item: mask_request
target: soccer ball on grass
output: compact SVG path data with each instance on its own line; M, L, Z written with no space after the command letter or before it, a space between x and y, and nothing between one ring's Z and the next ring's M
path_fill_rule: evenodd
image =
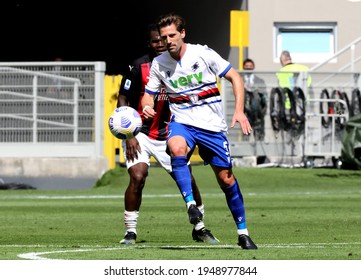
M122 106L115 109L110 116L108 121L108 125L111 132L116 138L123 140L130 139L136 136L140 132L142 125L142 121L141 117L137 111L131 107L127 106Z

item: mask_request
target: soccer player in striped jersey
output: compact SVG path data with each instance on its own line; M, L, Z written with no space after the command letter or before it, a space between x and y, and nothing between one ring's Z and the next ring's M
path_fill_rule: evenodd
M217 85L217 77L223 77L231 82L235 99L235 110L232 120L231 127L235 126L237 121L240 125L243 133L247 135L251 133L252 128L244 112L244 83L242 78L233 67L216 52L207 46L185 43L186 32L184 19L178 15L172 13L160 17L157 23L161 38L168 50L155 58L152 63L149 80L145 88L145 92L142 102L144 118L149 119L156 117L158 113L154 109L154 100L161 90L163 85L168 96L172 114L167 141L167 148L171 156L172 169L179 189L187 206L190 223L196 223L202 218L202 214L195 205L191 184L191 174L187 166L188 160L197 145L201 156L205 164L210 164L215 174L220 187L225 195L227 203L237 228L238 244L242 249L258 249L250 237L247 228L244 201L240 188L233 172L228 140L226 136L228 128L223 114L222 101Z
M130 178L129 184L125 192L124 199L124 223L126 228L125 237L119 242L126 245L135 244L137 235L137 224L142 198L142 191L144 187L150 164L150 157L153 156L166 171L174 178L170 161L170 157L166 152L166 139L168 131L168 124L170 116L170 110L168 100L163 88L155 98L154 104L154 108L157 113L156 117L152 119L143 119L143 125L139 134L133 138L122 142L126 161L126 165ZM124 106L130 106L136 109L142 116L142 111L141 100L144 94L144 89L149 77L149 72L153 58L167 50L160 38L157 27L153 24L148 27L149 42L148 42L149 52L143 56L135 60L128 74L123 77L119 91L117 107ZM204 227L204 220L200 219L194 226L192 232L192 236L195 241L213 243L217 243L218 239L214 237L210 231ZM204 214L204 206L196 183L192 175L191 181L191 185L199 211ZM191 170L190 164L187 169Z

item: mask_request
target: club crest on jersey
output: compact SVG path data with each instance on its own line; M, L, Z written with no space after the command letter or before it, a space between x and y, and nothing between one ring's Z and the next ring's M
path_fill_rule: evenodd
M166 73L169 78L171 74L171 71L167 71Z
M198 94L191 94L193 95L189 95L189 98L192 103L194 103L198 102L199 98L198 99Z
M196 71L199 67L199 63L197 62L192 65L194 66L191 66L192 71Z

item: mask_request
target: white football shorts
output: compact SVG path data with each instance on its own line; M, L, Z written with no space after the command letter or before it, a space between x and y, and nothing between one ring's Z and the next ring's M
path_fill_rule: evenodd
M166 152L166 140L162 141L156 140L151 139L143 133L141 132L135 136L137 139L141 148L141 153L138 153L138 159L135 158L133 162L131 161L126 161L126 165L127 169L139 163L145 163L150 167L150 159L152 155L157 161L168 173L172 171L171 165L171 161L170 157ZM125 146L125 140L122 143L124 154L124 158L126 159Z

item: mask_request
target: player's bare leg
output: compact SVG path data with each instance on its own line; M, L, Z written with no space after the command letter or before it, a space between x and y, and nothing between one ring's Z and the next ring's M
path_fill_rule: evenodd
M139 210L141 205L142 199L142 191L144 187L146 178L148 174L148 165L145 163L138 163L127 170L130 176L129 184L125 192L124 199L125 210L124 213L124 222L126 229L125 236L120 242L121 244L128 245L135 244L137 233L136 227L139 214Z

